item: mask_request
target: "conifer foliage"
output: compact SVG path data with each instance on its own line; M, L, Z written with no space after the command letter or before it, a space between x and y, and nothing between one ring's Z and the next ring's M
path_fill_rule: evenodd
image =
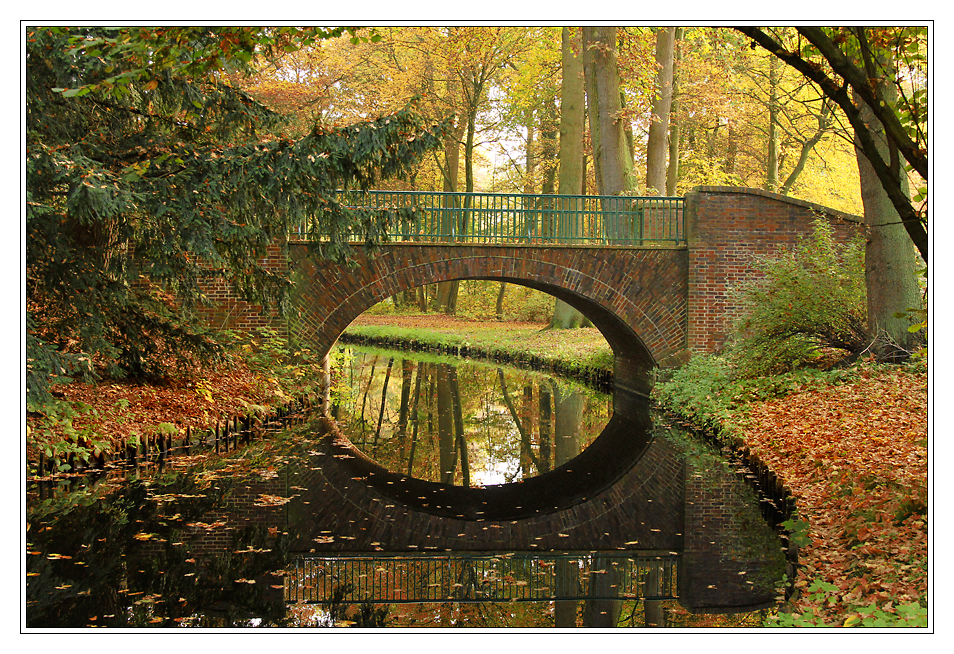
M271 56L349 32L357 40L354 29L214 28L167 27L163 28L28 28L26 125L28 401L35 404L49 397L49 382L59 375L98 370L153 380L220 354L220 346L194 319L193 309L204 301L202 282L225 278L249 301L283 308L289 282L259 265L266 246L294 229L323 238L320 255L346 257L345 241L356 235L371 245L381 239L390 221L403 218L388 210L357 212L335 202L335 189L372 187L379 178L404 175L430 150L440 146L447 125L427 122L410 106L394 114L346 128L315 129L298 140L282 137L282 118L223 80L248 71Z

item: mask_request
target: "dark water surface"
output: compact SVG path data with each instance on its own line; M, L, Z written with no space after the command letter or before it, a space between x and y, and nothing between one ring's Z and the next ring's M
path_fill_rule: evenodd
M570 551L501 552L387 552L387 542L373 542L359 565L352 545L363 537L357 522L349 533L344 519L333 530L318 518L330 512L325 493L332 464L342 464L313 420L288 426L229 454L185 457L167 463L165 469L33 483L27 488L26 626L31 629L70 628L292 627L333 625L553 627L557 608L578 613L581 624L596 601L589 577L609 570L621 583L608 586L623 623L640 627L663 618L668 626L758 625L758 608L772 605L784 565L780 542L761 516L758 497L718 452L656 418L642 462L677 461L677 474L656 475L640 490L648 508L666 503L671 533L637 525L620 552L599 551L595 545ZM473 490L522 487L576 464L609 424L621 424L612 395L548 374L458 360L349 348L345 353L334 398L338 422L356 448L381 466L428 484ZM576 599L559 602L544 600L548 591ZM666 589L652 602L649 581ZM364 495L338 494L337 498L376 497L373 487ZM598 532L630 528L593 523ZM639 548L656 537L665 549ZM715 522L702 505L724 516ZM418 604L414 592L433 599ZM649 522L652 511L636 517Z

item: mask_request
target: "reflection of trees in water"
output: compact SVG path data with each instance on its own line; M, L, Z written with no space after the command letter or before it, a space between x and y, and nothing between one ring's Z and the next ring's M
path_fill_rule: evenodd
M233 532L233 545L206 557L190 548L188 523L207 521L211 512L222 511L230 484L222 478L211 485L198 486L193 476L177 475L170 482L155 478L147 483L137 479L103 495L83 490L65 496L61 501L32 507L28 516L27 597L27 626L33 628L143 627L199 626L203 627L280 626L285 622L285 607L270 584L281 584L280 577L265 574L287 566L283 535L270 535L262 525Z
M507 483L548 472L575 457L601 432L612 410L606 398L571 382L525 371L468 363L456 365L444 362L415 361L409 357L356 353L347 373L338 376L351 387L337 396L347 399L335 409L343 430L355 446L387 468L422 479L466 486ZM393 370L400 367L400 383Z

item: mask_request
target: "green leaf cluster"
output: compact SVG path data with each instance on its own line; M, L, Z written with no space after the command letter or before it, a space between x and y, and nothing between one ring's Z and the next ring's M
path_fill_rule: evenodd
M244 300L284 310L290 281L261 265L267 247L293 231L324 239L321 254L342 258L349 254L345 242L357 234L370 245L380 240L391 222L410 218L389 208L355 211L335 200L338 188L367 189L382 178L407 175L429 150L439 147L447 126L426 121L410 106L389 116L345 128L313 131L297 141L279 136L285 119L222 80L251 70L254 63L322 38L355 33L355 28L83 28L28 28L26 89L27 283L30 342L28 357L37 363L33 380L37 398L44 396L50 370L68 369L51 358L83 355L107 374L160 379L222 356L222 346L196 321L196 308L207 302L205 291L214 280L225 280Z
M847 605L851 615L841 624L832 624L825 617L824 608L836 606L845 601L839 596L840 590L831 583L816 579L806 589L802 598L810 604L808 609L801 613L782 612L771 617L766 624L773 627L831 627L835 626L852 627L892 628L905 627L927 627L927 609L916 603L900 604L889 609L879 608L875 602L865 606Z

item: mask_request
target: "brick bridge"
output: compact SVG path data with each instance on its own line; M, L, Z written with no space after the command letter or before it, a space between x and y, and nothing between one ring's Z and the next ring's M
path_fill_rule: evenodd
M267 262L278 270L295 275L294 308L287 319L261 314L260 309L233 299L224 288L212 288L209 294L218 303L210 318L217 327L238 328L272 325L314 351L327 353L351 322L371 306L397 293L428 284L457 279L484 279L520 284L546 292L577 308L599 328L614 352L616 385L643 393L651 387L647 369L679 366L693 352L717 352L725 343L728 324L735 312L727 293L732 284L752 276L751 258L794 244L799 237L810 233L815 217L824 216L832 222L840 239L857 231L860 218L817 205L756 189L725 187L697 187L675 211L667 205L665 222L639 212L642 223L631 231L639 236L628 241L639 245L620 245L604 238L579 244L570 239L539 239L527 231L526 238L504 238L490 227L488 240L511 240L494 245L458 235L453 242L396 241L371 254L356 246L353 267L339 265L310 256L313 243L290 242L286 258L276 247ZM551 200L559 196L531 196Z
M296 279L294 312L283 320L209 289L218 306L210 319L223 329L273 325L319 353L327 352L351 322L371 306L399 292L446 280L485 279L525 285L552 294L580 310L599 328L615 353L615 415L601 436L576 459L547 474L516 484L484 488L462 488L407 478L385 470L349 446L328 419L321 465L310 468L317 477L306 484L308 498L293 530L302 553L341 554L374 551L612 551L678 554L681 560L680 603L695 610L762 605L772 602L772 593L763 586L757 590L740 582L737 545L723 539L738 518L739 508L728 485L706 490L697 485L699 475L662 443L637 434L623 405L643 401L651 386L651 368L678 366L693 352L716 352L723 346L734 309L728 297L729 286L752 275L751 257L770 253L812 232L812 221L821 215L832 221L839 239L846 239L860 227L858 217L752 188L699 187L685 197L675 238L659 239L652 224L640 231L641 245L540 244L530 230L524 243L392 243L371 254L355 247L355 267L341 266L310 256L311 243L292 242L285 257L276 246L267 263Z

